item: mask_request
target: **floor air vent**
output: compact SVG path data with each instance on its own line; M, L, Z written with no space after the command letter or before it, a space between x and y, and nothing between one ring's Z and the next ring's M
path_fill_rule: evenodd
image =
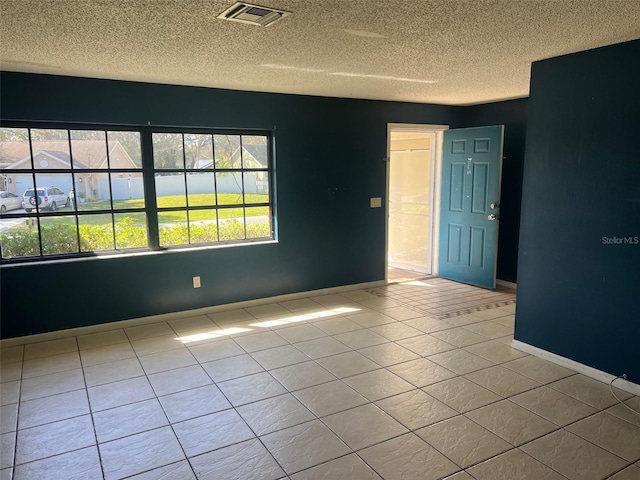
M217 17L217 18L265 27L272 24L278 20L290 14L292 12L283 11L240 2L238 2L227 9Z

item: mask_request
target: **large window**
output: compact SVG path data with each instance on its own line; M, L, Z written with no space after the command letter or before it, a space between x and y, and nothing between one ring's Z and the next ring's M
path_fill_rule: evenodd
M271 213L269 189L269 158L268 137L264 135L236 135L201 133L153 133L153 152L156 199L158 210L159 234L160 246L168 246L225 241L233 241L271 237Z
M268 134L227 134L214 131L193 133L170 131L82 128L32 128L20 127L0 127L0 243L3 262L100 254L145 249L159 249L195 245L242 242L273 238L270 186L270 138Z

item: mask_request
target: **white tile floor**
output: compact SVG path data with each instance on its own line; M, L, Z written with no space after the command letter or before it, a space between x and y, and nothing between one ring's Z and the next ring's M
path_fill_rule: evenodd
M514 294L508 291L491 292L430 277L370 290L352 291L230 311L1 349L1 479L211 479L222 480L293 479L411 479L492 480L588 479L640 480L640 419L612 398L607 385L510 348L514 321ZM640 411L640 399L616 390L629 406Z

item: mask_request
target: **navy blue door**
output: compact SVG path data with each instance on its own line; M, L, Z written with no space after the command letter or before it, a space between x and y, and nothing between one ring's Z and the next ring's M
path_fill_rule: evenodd
M449 130L444 132L440 224L439 247L439 276L454 280L491 289L495 287L495 276L497 253L500 183L502 155L503 126L485 127Z

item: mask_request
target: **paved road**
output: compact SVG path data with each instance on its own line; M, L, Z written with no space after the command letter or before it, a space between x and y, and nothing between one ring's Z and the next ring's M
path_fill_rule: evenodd
M25 219L18 219L14 218L8 219L0 218L0 232L2 232L11 228L17 225L25 223Z
M16 225L25 224L27 218L5 218L0 215L0 232L8 230ZM24 214L26 210L22 209L11 210L6 213L15 214Z

